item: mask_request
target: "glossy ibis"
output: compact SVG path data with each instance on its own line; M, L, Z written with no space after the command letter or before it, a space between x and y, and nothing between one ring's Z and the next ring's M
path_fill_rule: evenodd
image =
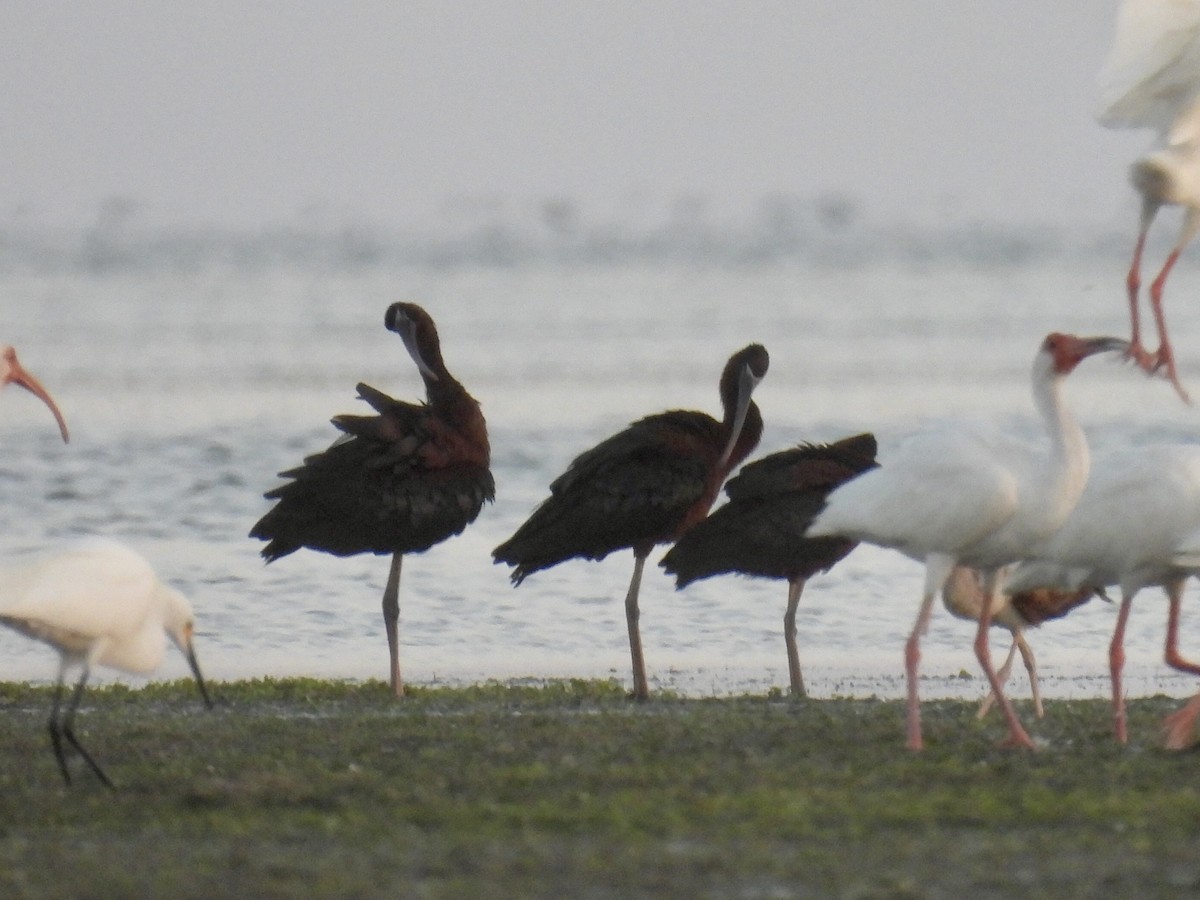
M21 566L0 570L0 622L31 638L45 642L59 651L60 661L49 727L53 749L65 783L72 783L62 739L81 756L102 783L112 788L112 782L74 733L73 722L92 666L101 665L132 673L147 674L158 668L164 659L167 636L186 657L207 706L212 706L193 647L194 618L191 606L182 594L159 580L150 564L138 553L112 540L91 538L66 551ZM64 713L62 705L66 673L77 665L82 671Z
M773 454L747 465L724 487L729 501L683 535L660 563L676 580L677 589L702 578L729 573L787 580L789 586L784 628L791 694L806 697L796 640L795 618L800 596L807 580L819 572L827 571L857 546L855 541L840 537L808 538L803 536L831 490L875 465L876 441L872 434L863 434L830 444L805 444Z
M1090 460L1085 435L1060 398L1062 380L1086 357L1104 351L1128 349L1128 342L1112 338L1083 338L1055 333L1045 337L1035 356L1032 371L1033 395L1047 438L1033 445L1002 431L952 423L918 432L890 453L881 454L880 465L833 491L808 536L842 536L895 549L926 565L925 581L919 615L905 647L908 694L907 746L917 751L922 747L917 676L920 638L927 628L933 602L955 565L960 563L984 570L986 596L993 599L983 606L975 641L975 653L1003 709L1013 744L1034 747L1005 695L991 660L988 641L992 610L1002 586L1002 567L1021 558L1030 547L1061 525L1083 492Z
M676 410L644 417L576 458L550 486L551 496L538 506L514 535L492 552L496 562L513 565L512 580L515 585L531 574L572 558L599 560L623 548L632 548L636 562L625 603L636 699L649 697L639 626L638 594L645 559L655 545L674 541L706 516L725 478L758 444L764 423L750 395L768 370L769 358L765 347L753 343L731 356L720 378L720 394L724 415L720 422L701 412Z
M461 531L478 516L484 502L494 499L494 479L489 469L490 451L485 422L478 403L445 367L434 322L425 309L410 303L395 303L385 313L385 327L399 335L423 378L428 402L407 404L364 384L357 385L358 394L377 414L368 416L340 415L331 421L342 434L326 451L307 457L302 465L279 475L290 480L264 495L277 503L253 528L250 536L270 541L261 552L269 563L303 547L343 556L362 553L391 554L392 560L382 604L390 657L390 684L396 696L403 696L398 644L398 592L403 554L423 551Z

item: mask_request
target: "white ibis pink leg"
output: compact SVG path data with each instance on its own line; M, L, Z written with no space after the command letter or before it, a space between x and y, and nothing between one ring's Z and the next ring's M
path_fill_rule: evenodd
M404 692L399 663L398 628L399 607L398 594L403 554L396 552L393 556L382 602L382 606L390 658L390 685L395 697L402 697Z
M940 593L954 566L954 559L941 554L932 554L926 560L926 576L922 603L914 626L906 643L905 656L907 695L906 726L906 744L909 750L918 751L923 749L918 688L918 669L920 658L920 639L927 632L935 597Z
M1019 650L1030 681L1032 697L1037 718L1044 718L1044 709L1040 693L1039 679L1037 671L1036 660L1031 647L1020 632L1014 632L1012 643L1004 663L998 671L997 675L1002 684L1006 683L1010 674L1015 655ZM977 714L977 719L983 719L994 705L996 698L994 693L990 693L981 704Z
M1184 579L1176 579L1164 586L1169 600L1169 611L1165 659L1169 666L1178 670L1200 675L1200 665L1184 659L1180 656L1177 645L1178 639L1179 614L1184 584ZM1200 711L1200 695L1189 701L1184 707L1164 720L1164 746L1168 749L1178 750L1187 748L1192 742L1195 722Z
M1125 632L1133 596L1132 592L1123 592L1121 604L1119 608L1117 621L1111 641L1109 651L1110 673L1114 727L1116 740L1122 744L1127 743L1127 732L1125 700L1122 682L1122 675L1125 658L1123 646Z
M1139 294L1141 283L1141 264L1150 220L1154 217L1152 211L1148 217L1144 210L1141 228L1136 242L1130 269L1126 279L1131 321L1131 332L1130 345L1127 352L1128 357L1140 367L1148 372L1154 369L1154 359L1143 347L1140 334L1140 323Z
M993 666L990 655L989 636L993 609L996 604L1000 583L1000 570L992 569L985 574L984 583L985 602L981 611L974 648L977 658L982 666L1007 722L1009 726L1009 737L1005 743L1030 749L1035 748L1033 742L1021 724L1011 703L1004 693L1002 684Z
M634 686L633 697L637 700L647 700L649 696L648 685L639 626L640 613L638 603L639 588L645 560L648 553L635 551L635 567L625 602L628 634L631 654Z
M794 578L789 581L789 594L784 619L784 631L789 671L790 692L795 697L803 698L807 696L801 669L797 644L796 627L796 615L799 601L805 582L803 578Z
M1151 285L1150 292L1151 306L1159 336L1160 344L1156 353L1148 357L1149 366L1143 365L1150 372L1164 370L1167 377L1183 400L1190 403L1190 398L1180 382L1174 360L1173 351L1168 337L1162 304L1164 287L1167 276L1179 257L1183 246L1176 246L1168 256L1163 268Z

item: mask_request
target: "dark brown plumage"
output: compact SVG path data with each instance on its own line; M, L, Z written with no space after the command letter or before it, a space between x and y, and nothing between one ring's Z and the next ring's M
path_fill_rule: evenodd
M795 614L806 579L831 568L857 545L854 541L838 537L804 538L805 531L822 508L830 491L875 465L876 441L872 434L863 434L830 444L806 444L770 455L744 467L724 488L730 500L685 534L659 563L676 578L677 589L702 578L729 573L788 580L789 590L784 626L792 694L805 696L795 632Z
M640 699L649 697L638 626L637 596L645 558L656 544L674 541L705 516L727 475L756 447L762 432L762 417L750 394L766 372L770 361L765 347L753 343L734 354L726 365L719 384L724 416L720 422L701 412L676 410L645 417L576 458L564 473L551 484L551 494L509 540L495 549L494 560L514 566L511 578L516 585L532 573L573 558L600 560L615 551L631 547L635 556L635 569L625 604L633 664L634 695Z
M398 660L398 590L401 560L404 553L420 552L461 531L476 518L484 502L494 499L494 481L489 469L490 452L485 422L478 403L445 368L434 322L425 310L413 304L395 303L386 311L385 326L400 336L421 373L427 391L427 403L405 403L360 382L357 393L377 414L368 416L340 415L331 421L343 434L326 451L307 457L301 466L280 474L290 480L264 495L278 503L251 529L250 536L269 541L261 554L270 562L304 547L343 556L367 552L393 556L383 607L391 660L391 684L397 696L403 693Z

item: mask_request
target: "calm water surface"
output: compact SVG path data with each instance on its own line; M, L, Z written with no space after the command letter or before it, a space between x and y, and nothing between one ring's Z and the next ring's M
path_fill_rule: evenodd
M463 535L406 561L401 589L402 665L413 683L579 675L629 677L622 600L632 568L632 554L562 565L513 588L489 551L513 532L574 455L636 417L676 406L720 413L715 382L728 355L751 340L767 344L773 364L756 396L768 425L759 453L871 429L887 442L927 416L990 418L1034 435L1027 372L1040 338L1050 330L1126 334L1121 266L886 267L846 270L787 265L714 269L666 265L443 269L390 267L310 271L276 265L53 275L0 274L6 306L2 334L61 401L73 438L63 447L44 408L21 391L0 398L0 499L6 514L0 554L4 562L96 532L120 538L144 552L197 606L200 659L212 679L292 674L382 679L387 659L378 606L388 563L377 556L339 559L305 550L265 567L247 530L265 510L276 473L333 440L330 415L356 411L354 384L361 379L406 400L417 397L421 384L400 342L381 327L384 309L397 298L421 302L438 320L446 363L482 403L491 431L498 498ZM737 578L710 579L679 593L659 570L648 566L642 594L642 628L652 683L702 695L786 685L781 628L785 584ZM897 554L864 547L807 589L798 622L806 677L814 693L897 695L902 689L902 645L919 603L922 568ZM1198 413L1177 401L1169 387L1109 362L1088 361L1071 378L1069 397L1097 447L1129 439L1195 439ZM1102 695L1114 608L1098 602L1031 635L1050 696ZM1158 592L1147 590L1134 609L1128 645L1131 693L1191 693L1195 687L1160 663L1166 604ZM925 645L926 695L974 696L982 691L970 645L974 628L939 611ZM51 650L0 630L0 678L42 680L55 675ZM1185 379L1199 392L1200 309L1180 300L1171 314ZM1180 271L1171 287L1177 299L1195 295L1196 274ZM1186 620L1182 646L1200 647L1200 615ZM186 665L173 653L164 677L186 676Z

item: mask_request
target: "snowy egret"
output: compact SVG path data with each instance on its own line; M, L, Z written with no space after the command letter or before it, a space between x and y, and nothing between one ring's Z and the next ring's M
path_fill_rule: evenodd
M577 457L550 486L551 494L511 538L492 552L496 562L514 566L511 578L516 585L529 575L572 558L602 559L615 550L632 548L636 561L625 603L636 699L645 700L649 695L639 627L638 595L645 559L656 544L674 541L705 517L727 475L756 447L763 429L762 416L750 396L767 371L770 359L764 346L752 343L729 358L719 382L724 415L721 422L702 412L675 410L644 417Z
M880 453L879 465L833 491L808 533L811 537L842 536L898 550L925 565L925 581L920 612L905 648L908 690L907 747L922 749L917 676L920 637L927 629L933 602L955 565L960 563L982 569L985 577L984 592L992 600L982 606L975 644L975 653L1004 712L1013 744L1034 747L1005 695L990 658L988 637L993 609L1002 586L1002 567L1019 559L1030 545L1050 534L1065 520L1085 487L1089 458L1085 435L1061 400L1061 381L1086 357L1108 350L1127 350L1128 342L1113 338L1083 338L1055 333L1046 337L1035 356L1032 371L1033 397L1044 426L1049 447L1033 445L1001 431L954 423L918 432L890 453Z
M398 647L399 585L403 554L423 551L461 531L478 516L484 502L494 500L494 479L489 469L490 451L485 422L478 403L445 368L434 321L424 309L411 303L395 303L385 313L385 328L399 335L423 378L428 403L403 403L361 382L357 392L378 414L373 416L340 415L332 422L343 434L326 451L307 457L301 466L279 474L289 481L264 495L279 502L251 529L250 536L270 541L261 553L268 563L305 547L343 557L364 552L393 556L382 604L390 658L390 683L395 696L403 696Z
M1159 133L1158 146L1131 166L1131 180L1142 199L1139 231L1127 280L1132 332L1130 354L1148 373L1162 369L1184 399L1188 397L1179 380L1161 303L1165 282L1179 255L1200 228L1200 0L1123 0L1119 10L1113 47L1098 77L1104 106L1100 121L1111 127L1149 127ZM1153 354L1142 348L1139 326L1140 269L1148 231L1161 205L1183 206L1183 222L1174 245L1150 289L1150 302L1161 344Z
M213 706L199 668L193 644L194 620L191 605L181 593L160 581L150 564L138 553L119 543L105 539L89 539L61 553L0 571L0 622L23 634L53 646L61 656L49 727L53 749L66 784L72 783L62 739L75 749L103 783L112 788L112 782L73 732L73 721L93 665L101 665L136 674L149 674L163 662L167 636L184 653L207 707ZM64 712L62 706L66 672L77 665L82 672Z
M1200 572L1200 555L1191 554L1200 526L1200 445L1178 444L1127 446L1097 457L1087 486L1076 508L1056 532L1028 550L1028 560L1017 567L1008 586L1016 591L1045 586L1066 588L1120 586L1122 598L1109 650L1114 726L1117 741L1127 741L1122 673L1124 664L1124 634L1133 598L1145 587L1161 586L1168 596L1169 606L1165 659L1174 668L1200 675L1200 667L1181 658L1177 648L1179 611L1184 583L1189 575ZM1195 717L1167 721L1167 746L1178 747L1186 742Z
M50 395L37 379L28 372L19 362L15 349L10 346L2 346L0 350L0 388L10 384L16 384L31 392L48 406L57 421L64 443L69 440L67 425L57 405Z
M787 579L789 586L784 628L791 694L806 696L796 639L795 618L800 597L807 580L819 572L827 571L854 548L855 542L842 538L804 538L804 533L832 489L875 465L876 443L874 435L862 434L830 444L806 444L772 454L745 466L724 488L730 500L682 536L660 563L668 573L676 575L676 586L680 589L693 581L725 573Z

